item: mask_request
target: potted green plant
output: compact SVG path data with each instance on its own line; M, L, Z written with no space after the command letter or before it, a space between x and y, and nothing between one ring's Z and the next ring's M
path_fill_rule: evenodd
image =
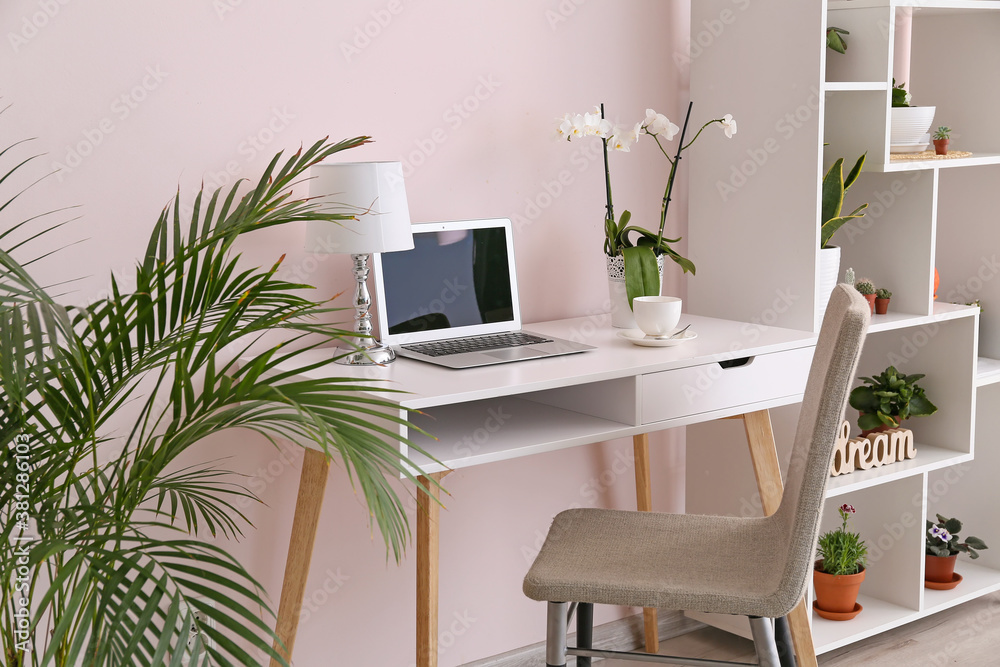
M962 522L955 518L946 518L940 514L936 514L937 522L926 521L925 586L932 588L944 589L956 587L961 582L962 576L954 572L958 553L968 553L971 559L977 559L979 555L978 551L988 549L987 545L979 537L968 536L963 543L957 534L964 528Z
M872 281L866 278L863 278L855 283L855 289L865 297L871 308L872 313L874 314L875 310L876 289Z
M859 588L865 577L865 567L867 563L867 547L860 534L848 531L848 519L857 512L852 505L844 504L837 509L842 521L839 527L820 536L818 544L819 560L815 563L813 580L815 593L815 608L822 617L832 620L848 620L855 617L862 609L857 603Z
M737 133L737 123L730 114L705 122L691 141L685 142L692 106L690 102L682 129L664 115L647 108L645 119L629 126L614 125L605 118L603 104L586 114L566 114L558 120L557 135L569 141L590 136L600 137L603 145L606 196L604 245L612 306L612 325L621 328L631 328L636 325L631 314L632 300L637 296L659 295L661 285L663 257L669 257L686 273L696 274L695 265L672 247L682 239L664 237L666 218L676 175L682 152L689 148L709 125L719 124L729 139ZM642 135L651 136L671 166L661 202L659 226L656 231L630 224L632 214L626 209L616 221L613 206L608 151L629 152ZM662 143L672 141L679 131L680 137L673 158Z
M875 314L887 314L889 304L892 294L892 292L884 288L876 288L875 309Z
M838 158L825 175L822 184L822 200L820 226L820 268L817 304L817 312L821 314L825 310L831 294L839 278L841 253L839 247L829 244L833 236L848 220L863 217L867 203L860 205L848 215L843 215L842 211L846 192L856 181L862 170L866 160L866 153L861 155L845 178L843 172L844 158Z
M877 376L860 378L864 384L852 390L849 397L849 404L861 413L858 422L864 437L870 433L898 427L906 418L933 415L938 409L925 395L925 390L915 383L926 376L922 374L901 374L892 365Z
M926 146L925 136L933 121L936 107L932 106L915 106L911 104L912 96L905 88L905 83L897 84L893 78L891 93L891 110L890 143L892 152L912 152L916 150L923 150Z
M277 154L257 182L197 194L187 214L180 191L164 209L132 274L134 289L111 276L109 296L82 306L61 305L26 269L52 248L34 245L63 231L57 222L31 227L43 215L3 226L0 237L0 459L5 476L0 491L2 603L0 630L5 665L61 667L127 665L230 665L289 664L277 647L268 595L223 542L240 537L249 524L240 506L260 500L225 468L204 438L234 429L248 429L268 437L315 443L328 457L338 457L397 561L409 535L406 508L389 480L403 476L415 482L416 464L400 456L398 426L406 424L395 405L376 396L377 383L323 372L301 376L282 365L301 366L306 371L333 365L335 353L300 361L302 353L353 334L322 323L332 310L326 299L310 300L306 287L277 276L282 257L263 269L248 265L237 250L240 237L262 229L313 220L337 224L354 216L292 195L314 164L369 141L362 136L337 143L322 140L282 161ZM0 184L22 181L34 158L16 155L15 145L0 153L17 166L3 168Z
M847 30L837 27L831 26L827 28L827 47L836 52L843 54L845 54L848 45L846 40L842 36L851 34Z
M947 155L950 138L951 128L944 126L939 126L933 135L933 141L936 155Z

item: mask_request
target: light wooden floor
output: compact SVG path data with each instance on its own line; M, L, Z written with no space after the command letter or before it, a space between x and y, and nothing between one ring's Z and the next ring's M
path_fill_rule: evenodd
M818 657L821 667L855 667L861 665L874 665L878 667L940 667L955 665L974 667L1000 666L1000 593L995 593ZM755 658L752 642L713 628L705 628L661 643L661 653L697 658L754 662ZM594 662L602 667L633 667L642 663L612 660Z

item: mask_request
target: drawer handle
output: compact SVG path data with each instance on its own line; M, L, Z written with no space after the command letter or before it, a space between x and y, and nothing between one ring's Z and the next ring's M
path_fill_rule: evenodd
M749 365L753 361L755 357L744 357L742 358L732 359L718 362L721 368L725 369L741 367Z

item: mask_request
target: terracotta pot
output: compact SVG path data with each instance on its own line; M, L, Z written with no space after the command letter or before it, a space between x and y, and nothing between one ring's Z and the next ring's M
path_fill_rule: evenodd
M883 299L877 298L875 300L875 314L887 314L890 298Z
M875 306L876 294L864 294L865 299L867 300L869 304L871 309L871 313L874 314L875 312Z
M947 155L948 151L949 139L934 139L933 142L935 149L936 155Z
M814 572L814 585L817 607L825 611L836 613L849 613L855 609L860 586L865 577L865 568L853 575L832 575L821 571L822 560L816 562Z
M925 555L925 580L938 583L949 583L953 581L957 554L945 557L929 555Z
M861 437L867 437L869 434L883 432L889 430L893 428L898 428L901 424L901 420L895 417L896 421L896 426L888 426L883 424L875 428L861 431ZM859 415L863 415L866 413L859 413Z

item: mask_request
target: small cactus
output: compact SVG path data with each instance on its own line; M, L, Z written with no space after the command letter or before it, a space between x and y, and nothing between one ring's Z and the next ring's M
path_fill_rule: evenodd
M871 295L876 293L875 287L873 283L870 279L862 279L855 283L855 289L863 295Z
M852 285L854 285L856 281L855 277L855 273L853 268L848 268L845 273L845 283Z
M890 299L892 295L892 292L884 288L879 288L875 291L877 299Z

